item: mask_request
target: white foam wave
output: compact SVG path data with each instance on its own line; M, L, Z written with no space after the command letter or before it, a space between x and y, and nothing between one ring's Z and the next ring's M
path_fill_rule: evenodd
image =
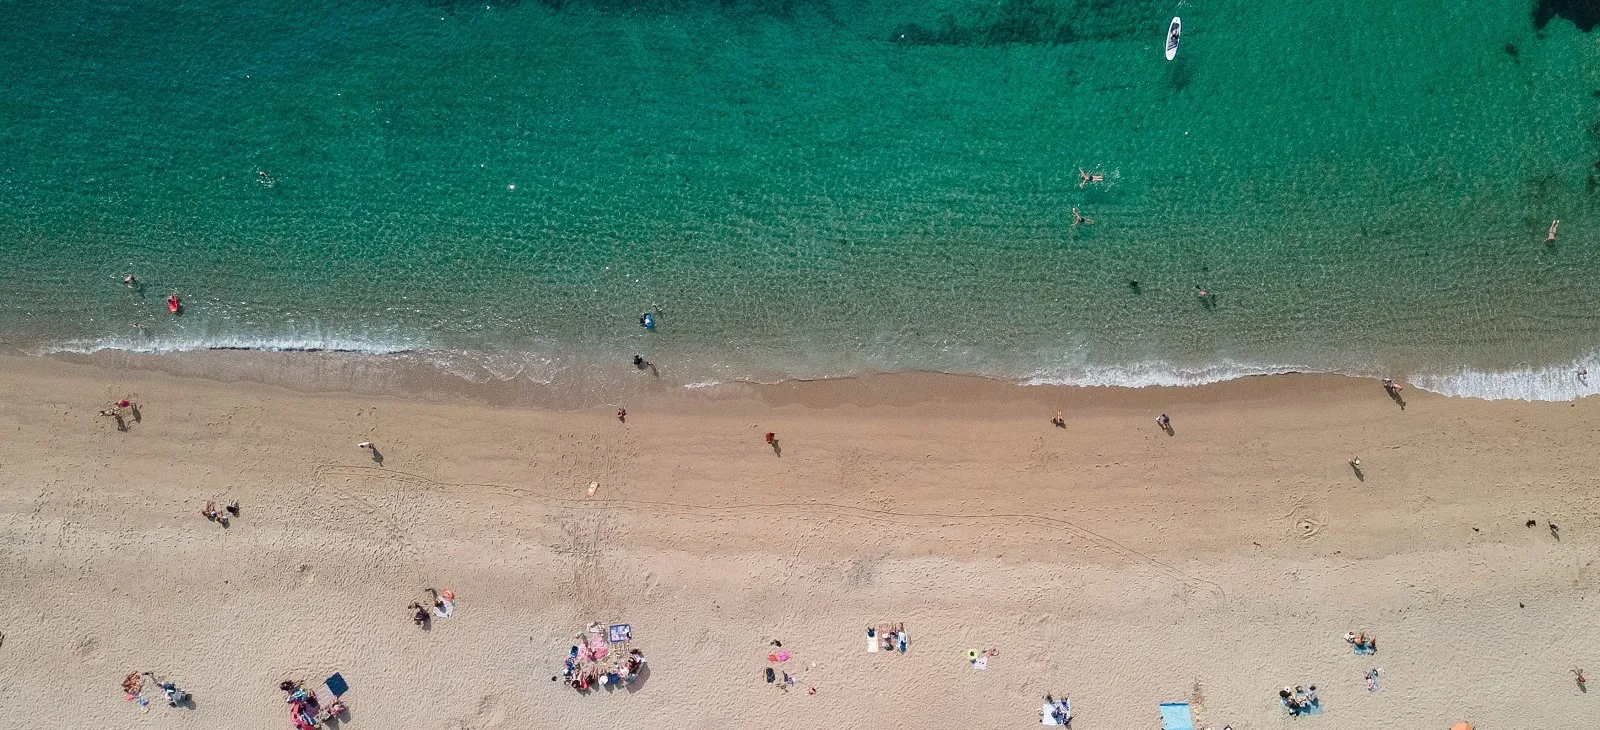
M35 354L90 354L107 350L152 354L230 349L275 352L337 352L370 355L403 355L473 383L524 380L549 385L582 363L535 352L495 352L431 349L421 342L387 341L378 338L313 335L303 336L259 337L237 336L169 336L159 337L119 336L52 343L36 348ZM1140 388L1149 387L1190 387L1255 376L1303 372L1374 378L1389 374L1366 368L1317 367L1300 364L1266 364L1229 361L1200 366L1176 366L1158 359L1122 365L1062 365L1025 372L1021 377L1000 377L1027 385ZM1565 401L1600 393L1600 354L1600 349L1568 363L1497 370L1458 369L1446 372L1412 372L1399 377L1409 386L1447 396L1492 400ZM698 390L734 381L761 382L738 377L738 373L703 374L681 387ZM1595 370L1594 378L1579 377L1579 371ZM859 372L840 372L835 377L849 377ZM995 377L995 373L967 373Z
M269 337L259 338L233 336L220 338L202 337L111 337L89 340L72 340L43 345L36 350L36 354L89 354L111 350L145 354L156 354L218 350L246 350L276 352L344 352L375 355L397 354L413 351L417 346L407 344L377 342L359 338L325 337Z
M1408 376L1405 380L1417 388L1449 396L1490 400L1565 401L1596 394L1598 381L1593 376L1581 377L1578 372L1600 367L1600 352L1592 352L1588 355L1566 364L1537 367L1530 366L1500 371L1485 371L1462 369L1440 374L1419 373Z
M1247 377L1311 371L1307 368L1289 365L1265 365L1238 363L1229 361L1207 366L1182 367L1159 361L1145 361L1126 365L1110 366L1080 366L1038 370L1021 379L1023 385L1062 385L1092 387L1183 387L1196 386Z

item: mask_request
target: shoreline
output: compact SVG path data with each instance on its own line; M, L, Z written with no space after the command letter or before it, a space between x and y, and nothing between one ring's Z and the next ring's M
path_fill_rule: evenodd
M446 368L420 350L381 353L311 349L272 351L225 347L196 351L146 353L111 349L85 353L11 353L0 357L35 358L111 369L156 372L221 382L254 382L302 392L333 392L431 400L463 400L480 403L555 408L572 410L661 398L725 398L754 391L790 392L796 388L818 392L823 400L839 401L831 392L850 392L881 406L922 398L928 390L966 391L976 388L993 396L1009 390L1050 396L1019 396L1025 400L1076 398L1065 394L1081 391L1110 394L1150 391L1161 395L1196 390L1230 390L1229 383L1263 383L1286 378L1378 383L1378 376L1285 369L1227 377L1190 384L1083 384L1009 380L981 375L922 371L883 372L813 378L790 378L771 383L746 381L710 382L677 379L671 372L654 379L629 366L567 370L562 378L546 381L517 377L489 377L483 372L470 377ZM1570 378L1578 387L1563 397L1531 397L1526 393L1507 392L1495 398L1458 392L1442 377L1396 378L1412 392L1489 401L1563 402L1595 395L1593 387L1564 368L1548 368L1547 379ZM915 382L918 387L898 388L900 382ZM874 394L888 385L888 398Z
M882 725L956 724L980 729L1031 726L1044 693L1069 693L1082 728L1148 725L1159 701L1192 701L1199 726L1272 727L1283 720L1274 692L1285 684L1317 684L1327 706L1326 730L1397 730L1471 720L1481 727L1560 726L1592 709L1566 672L1600 662L1600 641L1591 637L1600 573L1592 558L1600 512L1581 475L1600 470L1589 436L1600 421L1600 404L1462 400L1418 392L1402 411L1375 382L1302 374L1172 389L1053 388L924 375L637 393L624 424L607 408L521 407L442 395L438 400L329 392L33 358L0 357L0 431L0 534L14 557L0 564L23 601L0 605L0 657L0 691L15 705L52 701L69 727L121 727L139 714L115 689L129 670L154 670L196 696L198 710L151 709L166 724L267 730L285 725L278 681L343 674L352 684L350 727L558 727L600 713L620 723L846 728L892 701L906 710ZM573 633L592 621L629 622L653 673L630 690L586 697L552 681ZM428 586L456 592L456 615L420 631L404 607ZM863 654L861 626L904 621L913 641L906 655ZM773 638L796 656L782 668L819 693L779 692L760 679ZM94 410L125 396L141 405L142 417L123 434ZM1362 628L1384 642L1377 658L1353 657L1339 636ZM195 513L206 500L244 505L226 531ZM962 657L986 646L1001 649L984 672L973 671ZM1360 672L1383 666L1384 690L1367 693ZM1151 422L1160 411L1173 416L1171 436ZM763 431L777 433L781 451L762 444ZM376 443L382 464L354 445Z

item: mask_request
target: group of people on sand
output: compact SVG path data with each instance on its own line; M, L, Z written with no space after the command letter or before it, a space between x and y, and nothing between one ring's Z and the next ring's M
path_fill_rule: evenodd
M1315 684L1308 687L1296 686L1292 687L1286 686L1278 692L1281 702L1291 715L1297 715L1311 710L1320 704Z
M590 624L584 632L576 635L575 640L562 664L561 675L551 677L551 682L560 681L580 692L586 692L596 687L613 688L619 684L631 684L639 679L646 665L646 660L641 650L631 647L625 655L620 655L621 645L632 640L631 626L627 624L608 625L596 622Z
M451 618L453 614L455 596L452 590L448 589L438 591L433 588L427 588L425 592L429 593L428 606L424 606L421 602L414 601L407 607L411 612L411 617L415 626L424 627L430 621L430 614L442 618Z
M168 706L173 707L187 706L191 700L188 693L178 688L173 682L160 680L151 672L133 672L126 676L122 684L126 699L135 703L148 712L148 701L143 696L144 678L148 677L162 692Z
M131 415L135 421L139 420L138 407L127 397L114 402L109 407L99 411L97 416L114 419L119 430L126 431L127 425L124 413Z
M230 527L230 516L237 517L240 513L240 504L236 499L220 511L216 509L214 500L207 500L201 511L201 515L210 521L216 522L225 528Z
M334 697L324 705L324 700L318 698L315 692L308 692L300 681L285 679L279 683L278 688L288 694L285 702L291 707L291 719L297 730L312 730L322 721L343 716L347 709L340 699Z

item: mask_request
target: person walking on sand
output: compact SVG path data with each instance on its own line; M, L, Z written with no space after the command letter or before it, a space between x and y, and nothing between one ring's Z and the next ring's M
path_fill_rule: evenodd
M1157 417L1156 421L1159 427L1164 430L1170 430L1170 419L1167 414L1163 413Z
M1058 428L1065 428L1064 417L1062 411L1056 409L1051 418L1051 423Z
M1548 230L1547 238L1545 240L1546 243L1554 243L1557 239L1557 231L1560 221L1559 219L1554 219Z
M627 409L624 407L619 407L616 416L619 422L625 423L627 415Z

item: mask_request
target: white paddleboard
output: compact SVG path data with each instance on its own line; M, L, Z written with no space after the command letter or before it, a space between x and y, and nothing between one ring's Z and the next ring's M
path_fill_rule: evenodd
M1170 61L1174 59L1177 53L1179 47L1181 31L1181 21L1179 17L1175 16L1170 23L1167 35L1165 50L1165 58Z

